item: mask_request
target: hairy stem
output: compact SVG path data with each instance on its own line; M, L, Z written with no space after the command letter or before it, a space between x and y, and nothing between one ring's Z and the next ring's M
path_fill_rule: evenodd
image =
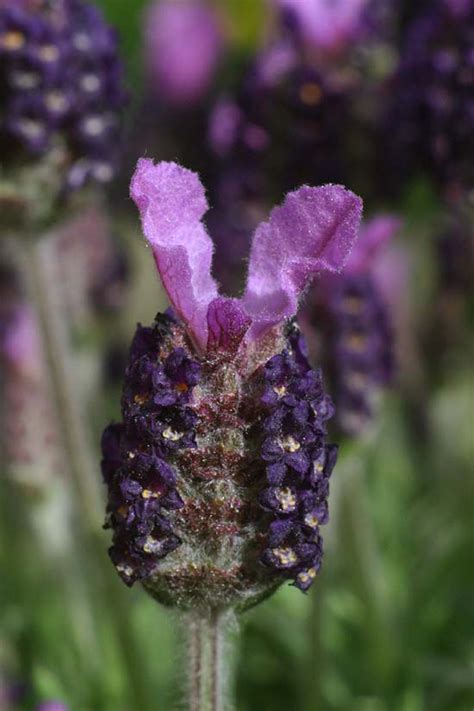
M230 614L226 612L211 611L191 612L185 619L185 633L187 640L187 705L188 711L231 711L231 706L228 698L229 668L229 644L227 639L231 618Z

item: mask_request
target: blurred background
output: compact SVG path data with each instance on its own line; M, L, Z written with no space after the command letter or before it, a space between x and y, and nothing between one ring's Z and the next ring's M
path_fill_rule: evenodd
M207 225L216 244L215 273L228 295L240 293L252 230L288 192L302 184L342 183L363 197L366 212L358 246L344 274L312 286L300 319L314 363L324 367L326 386L338 407L331 438L340 444L339 460L331 481L330 522L326 528L323 571L307 596L286 584L269 600L243 616L235 663L237 708L242 711L463 711L474 709L474 552L473 527L474 387L472 374L474 149L474 6L471 0L337 0L162 0L95 0L95 6L80 1L0 0L0 333L2 448L0 487L0 710L151 711L179 708L182 671L175 615L150 600L140 587L125 588L107 557L111 533L102 530L105 507L99 462L100 435L107 422L120 419L121 381L136 323L148 324L167 305L127 189L138 156L178 161L201 174L211 207Z

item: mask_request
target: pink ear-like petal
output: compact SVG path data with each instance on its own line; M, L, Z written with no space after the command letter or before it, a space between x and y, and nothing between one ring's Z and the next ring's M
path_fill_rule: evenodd
M203 187L196 174L174 163L161 162L155 166L151 160L140 159L131 182L130 193L140 212L144 234L151 245L160 276L172 305L187 327L196 344L204 351L207 343L207 310L210 302L218 296L217 286L211 275L211 266L213 249L212 242L201 222L202 217L208 208Z
M249 332L250 339L258 337L274 325L294 315L297 311L298 299L313 276L322 271L337 272L342 269L357 237L362 209L362 200L342 186L327 185L319 188L303 187L287 196L283 204L272 211L269 220L258 227L253 238L246 291L243 298L243 305L254 322Z

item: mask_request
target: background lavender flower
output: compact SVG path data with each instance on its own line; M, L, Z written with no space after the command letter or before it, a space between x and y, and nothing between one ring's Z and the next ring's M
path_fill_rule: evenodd
M385 127L385 143L393 175L389 180L403 182L408 176L420 171L431 174L445 191L455 193L473 183L474 146L472 127L474 120L473 96L474 90L474 67L472 55L474 28L474 11L470 3L456 11L448 3L440 1L414 20L408 30L399 68L388 89L393 98L390 102Z
M203 97L209 88L217 67L223 43L222 32L216 13L211 6L201 0L187 0L176 2L166 0L152 3L146 11L145 20L145 58L150 88L159 100L180 106L193 104Z
M374 419L376 400L379 389L393 383L395 368L395 344L391 309L394 301L386 298L386 287L381 286L378 276L377 268L387 244L400 226L400 221L392 216L378 216L366 222L361 231L360 239L342 275L322 279L314 291L314 314L307 314L310 321L309 329L314 328L319 335L319 344L328 373L332 380L332 389L335 399L338 426L346 433L353 436L361 434ZM397 290L402 286L396 282Z
M115 174L121 109L125 98L122 82L122 72L117 53L117 39L98 9L82 0L65 0L54 5L45 2L31 3L3 2L0 8L0 147L3 159L7 164L20 160L22 155L30 160L60 149L67 188L79 188L89 179L103 183L110 181Z

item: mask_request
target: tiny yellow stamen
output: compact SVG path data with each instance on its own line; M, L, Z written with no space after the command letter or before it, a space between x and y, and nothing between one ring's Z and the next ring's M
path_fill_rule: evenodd
M273 388L274 392L278 395L279 398L283 397L286 393L287 391L285 386L283 385L281 386L276 386Z
M148 395L146 395L142 393L142 394L137 395L133 398L133 402L134 402L138 405L143 405L147 402L148 398Z
M286 566L290 566L295 564L298 559L295 553L292 548L288 547L282 548L276 548L272 549L273 555L277 558L281 565Z
M152 536L148 536L143 547L144 552L149 553L158 553L163 544Z
M317 460L313 462L313 469L316 474L321 474L324 470L324 465L321 461Z
M289 511L293 511L296 507L296 498L291 489L287 487L277 490L276 497L280 503L281 507L281 510L285 512Z
M305 524L311 527L312 528L317 528L319 524L319 520L317 518L314 514L306 514L305 518L304 519Z
M300 572L297 577L300 582L304 584L305 584L315 579L317 572L315 568L310 568L310 569Z
M162 435L165 439L173 441L177 441L182 438L184 433L173 430L170 426L163 431Z
M288 436L281 441L281 445L284 450L288 452L293 453L299 450L301 446L299 442L295 440L292 436Z
M143 489L141 494L142 498L147 499L154 498L158 498L160 494L157 492L147 489Z

